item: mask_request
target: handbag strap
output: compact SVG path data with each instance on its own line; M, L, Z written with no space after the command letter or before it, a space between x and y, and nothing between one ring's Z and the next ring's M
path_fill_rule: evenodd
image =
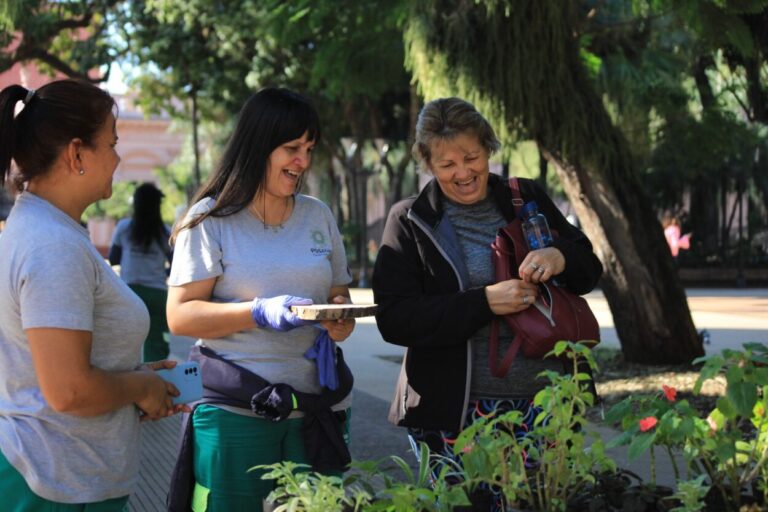
M507 373L518 353L522 343L522 337L516 334L510 346L505 353L499 365L498 357L499 347L499 339L500 319L496 315L491 322L491 327L489 343L489 368L493 376L499 378L503 378ZM517 177L510 177L508 181L512 196L512 203L516 216L520 217L520 211L524 203L520 190Z
M523 201L519 186L519 182L517 177L510 177L508 181L509 185L512 195L512 202L516 216L520 216L522 206L524 205L524 201Z
M492 320L489 344L489 368L493 376L499 378L505 377L518 353L522 342L522 336L516 335L510 346L505 353L501 363L498 362L499 334L499 317L497 316Z

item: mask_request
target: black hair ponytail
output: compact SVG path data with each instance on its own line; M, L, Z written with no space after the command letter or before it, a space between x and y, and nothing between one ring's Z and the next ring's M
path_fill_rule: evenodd
M16 133L14 116L17 103L24 100L28 94L28 90L20 85L11 85L0 91L0 187L4 186L6 181L10 174L12 161L16 145Z

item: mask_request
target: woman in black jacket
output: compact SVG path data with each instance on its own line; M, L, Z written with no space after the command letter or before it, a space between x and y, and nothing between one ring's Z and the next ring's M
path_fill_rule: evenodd
M547 384L536 376L544 370L563 371L561 361L525 359L520 352L504 378L493 377L489 369L488 344L491 320L496 316L524 311L537 299L539 283L553 280L580 295L593 290L603 270L586 236L565 219L544 191L532 180L518 179L523 201L535 201L552 229L559 235L551 246L530 252L519 268L521 278L495 283L490 247L498 230L516 217L508 182L489 172L489 158L501 146L490 124L469 102L456 98L444 98L427 103L418 117L413 155L434 177L419 194L395 205L389 214L373 275L374 297L379 306L376 318L379 330L387 342L408 347L390 412L390 422L407 427L412 443L425 441L433 453L452 456L451 441L472 421L487 414L521 410L530 429L538 412L532 403L533 396ZM502 324L499 353L504 353L514 335Z

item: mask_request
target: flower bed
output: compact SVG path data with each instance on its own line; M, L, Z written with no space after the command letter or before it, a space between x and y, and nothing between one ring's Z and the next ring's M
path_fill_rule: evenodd
M594 354L583 345L559 342L552 354L568 359L574 367L573 375L544 372L551 384L535 396L535 403L545 411L536 420L536 428L524 437L510 435L521 420L517 411L485 419L466 428L453 447L462 462L460 469L445 459L430 468L426 448L422 446L419 472L414 474L403 460L392 458L404 477L392 478L375 463L357 464L358 471L345 480L308 473L290 463L276 464L265 478L277 479L278 488L271 497L279 504L275 510L333 511L338 510L450 510L466 504L482 489L491 489L503 498L509 510L532 511L674 511L678 512L764 510L768 464L768 405L765 392L768 381L768 347L747 343L743 352L731 351L696 362L702 365L690 392L699 397L705 385L715 386L714 405L701 411L669 380L650 395L631 396L613 405L605 420L622 428L622 434L607 442L586 429L588 411L594 399L585 386L588 376L577 371L576 360L585 360L595 369ZM605 448L626 445L630 460L646 452L650 453L651 479L645 483L628 471L617 468ZM674 489L655 485L655 464L660 456L669 456L678 483ZM447 473L456 474L457 468L463 480L447 479ZM679 468L673 453L681 454L684 462Z

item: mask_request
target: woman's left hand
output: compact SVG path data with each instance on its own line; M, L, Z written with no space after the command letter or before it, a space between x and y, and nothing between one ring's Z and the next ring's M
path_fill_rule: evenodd
M138 370L148 370L155 371L165 369L172 369L178 364L177 361L168 359L150 362L141 363L137 369ZM183 413L191 413L192 411L191 407L186 404L175 404L172 409L172 414ZM142 422L149 418L142 417ZM176 392L174 396L178 396L178 389Z
M322 321L321 324L328 332L330 338L336 342L341 342L347 339L351 334L355 326L355 319L341 319L337 320L330 320ZM344 296L338 295L332 298L332 303L339 304L351 303L351 298Z
M564 271L566 263L563 254L556 247L548 247L529 252L521 264L518 270L519 275L522 280L533 283L545 282Z

